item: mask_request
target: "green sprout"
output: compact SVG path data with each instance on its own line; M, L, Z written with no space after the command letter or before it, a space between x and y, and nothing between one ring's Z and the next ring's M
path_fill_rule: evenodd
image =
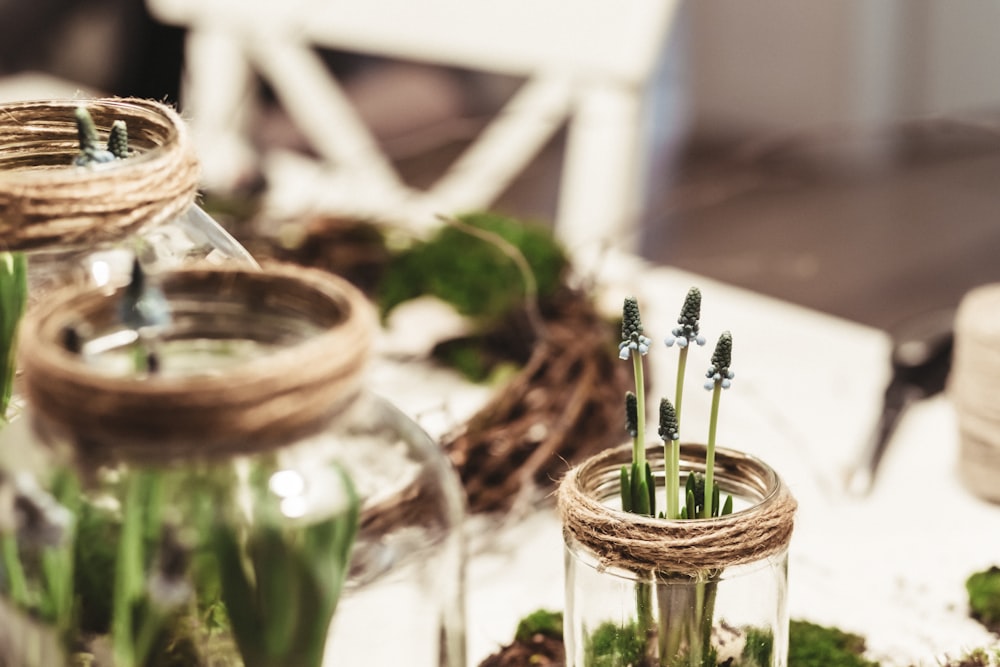
M17 328L27 302L27 260L25 254L20 252L0 252L0 424L6 423L7 411L12 397L16 366L16 355L15 350Z

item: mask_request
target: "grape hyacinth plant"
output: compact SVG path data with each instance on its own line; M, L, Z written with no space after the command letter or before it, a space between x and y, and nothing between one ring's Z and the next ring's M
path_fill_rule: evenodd
M620 492L622 509L627 512L673 521L717 518L733 513L733 497L729 496L720 504L720 489L714 475L717 430L721 393L730 387L735 376L732 367L732 334L727 330L719 336L706 377L705 388L712 392L712 399L704 474L689 473L682 487L680 467L680 423L688 352L691 348L704 345L706 341L699 328L702 292L694 286L688 292L675 328L665 340L666 346L679 348L676 383L673 401L666 397L660 398L658 432L664 447L664 508L658 512L655 479L645 455L645 401L643 360L652 342L645 336L636 299L629 297L624 300L620 359L633 362L635 390L626 394L626 429L632 441L632 462L620 469ZM694 586L677 586L690 577L666 571L652 571L635 584L636 622L612 643L607 640L611 628L599 628L592 639L587 664L644 667L706 667L767 664L751 658L741 662L719 661L712 643L714 607L720 571L704 572L695 579ZM600 647L607 645L608 654L602 655Z

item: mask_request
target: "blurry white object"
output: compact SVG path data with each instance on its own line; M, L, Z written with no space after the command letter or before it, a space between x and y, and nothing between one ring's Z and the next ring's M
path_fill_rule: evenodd
M486 207L497 198L568 118L570 125L556 221L557 234L572 248L604 242L627 247L645 195L643 134L648 94L667 44L680 0L631 0L625 4L608 0L365 0L354 2L339 0L146 0L160 20L189 27L184 108L201 147L207 185L221 185L233 177L232 166L248 159L246 116L253 72L262 76L328 168L307 192L285 197L315 208L319 194L326 208L397 219L422 229L436 224L435 216ZM527 81L442 178L425 192L404 185L341 87L315 51L316 46L523 77Z
M72 98L84 99L96 97L100 94L93 89L87 88L77 83L59 78L46 73L29 71L0 77L0 103L49 99Z

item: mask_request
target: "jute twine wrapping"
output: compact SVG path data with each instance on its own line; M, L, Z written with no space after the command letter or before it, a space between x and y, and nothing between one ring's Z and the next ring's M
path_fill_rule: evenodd
M969 489L982 497L1000 503L1000 403L996 400L1000 391L1000 284L991 284L975 288L965 295L956 314L952 366L949 378L948 392L955 411L960 437L959 467L961 476Z
M198 163L183 121L173 109L156 101L128 98L23 102L0 105L0 250L27 250L53 244L84 244L120 238L146 225L155 225L178 216L194 202L198 180ZM74 111L77 106L85 106L93 118L103 141L115 119L126 121L133 157L91 167L72 166L79 149Z
M275 264L261 272L214 268L184 270L165 275L161 286L174 309L174 336L184 339L219 335L216 329L200 334L198 320L205 315L204 299L224 315L216 315L214 328L228 312L275 318L294 340L280 342L278 349L240 364L183 375L114 376L68 350L61 344L67 327L87 322L99 330L114 321L118 295L97 291L62 290L40 304L24 319L20 349L27 396L38 428L69 438L83 458L150 461L171 461L183 457L224 457L279 447L318 430L358 393L375 326L373 312L362 294L347 282L321 271ZM297 322L307 323L321 330L296 336ZM185 308L185 302L198 305L200 309Z
M652 570L679 575L695 576L706 571L755 562L786 550L791 537L797 503L777 476L763 463L737 452L717 449L716 480L725 485L727 478L741 486L748 484L760 501L748 508L724 517L702 520L666 520L642 516L613 509L603 502L617 492L617 479L621 465L631 462L631 444L597 454L568 472L559 486L558 503L565 534L593 553L601 568L615 567L639 572ZM647 451L652 467L662 470L662 453L652 448ZM682 457L703 456L703 448L682 444ZM732 463L728 473L719 469Z

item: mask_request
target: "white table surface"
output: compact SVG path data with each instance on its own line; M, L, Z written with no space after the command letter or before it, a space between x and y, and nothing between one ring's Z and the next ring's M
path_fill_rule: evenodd
M702 329L710 343L689 353L684 424L704 426L704 434L689 426L682 435L684 440L705 441L710 395L700 387L717 335L725 328L733 333L734 386L722 396L719 444L751 452L771 464L790 486L800 505L789 557L790 617L836 626L866 636L870 656L887 666L934 665L971 647L995 645L998 639L967 616L964 580L972 573L1000 562L1000 508L966 493L956 474L957 436L951 407L944 395L922 402L905 414L885 458L873 493L861 500L843 492L843 475L869 438L880 411L883 390L889 376L889 337L877 330L671 268L651 267L629 257L604 257L596 274L601 304L618 313L625 295L638 298L646 332L655 342L646 362L653 381L652 398L672 390L677 353L659 342L672 328L688 288L697 285L703 292ZM538 608L563 609L563 550L559 523L552 506L543 506L495 531L488 544L471 547L467 608L470 667L511 640L518 618ZM449 372L384 358L373 369L373 384L437 437L472 413L489 395L489 388L468 386ZM433 338L457 323L425 305L404 312L382 340L382 350L419 352L421 343L412 332L422 328ZM469 529L474 534L481 519L471 519Z

